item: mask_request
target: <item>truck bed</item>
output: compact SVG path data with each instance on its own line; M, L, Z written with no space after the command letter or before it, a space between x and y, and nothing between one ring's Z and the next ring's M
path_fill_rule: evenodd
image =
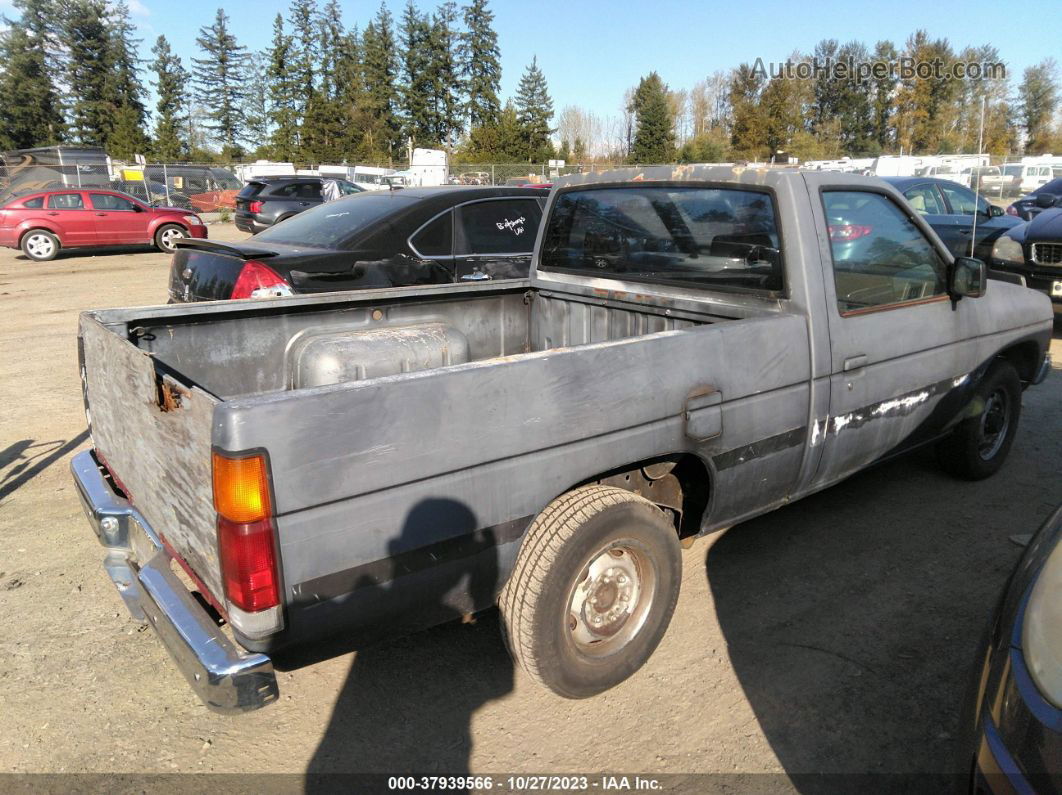
M669 307L645 307L601 297L579 297L531 291L525 281L498 287L477 285L378 291L244 303L99 311L81 317L82 367L95 447L122 487L196 578L215 596L221 592L210 481L211 448L238 450L265 447L271 455L278 514L292 529L281 533L286 580L294 585L319 574L335 560L352 565L349 543L302 543L315 523L313 515L358 497L382 507L403 484L454 473L483 460L474 436L483 429L504 458L679 415L686 395L653 395L653 384L636 387L648 396L637 405L628 401L630 350L564 362L580 350L657 337L735 319ZM375 358L368 367L350 366L330 383L325 379L345 350ZM514 507L494 501L480 523L511 517ZM308 351L322 352L328 367L299 368ZM383 536L356 556L387 555ZM252 430L273 427L284 432L274 439L256 438ZM602 406L601 395L614 395L617 405ZM656 348L645 347L642 356L657 357Z

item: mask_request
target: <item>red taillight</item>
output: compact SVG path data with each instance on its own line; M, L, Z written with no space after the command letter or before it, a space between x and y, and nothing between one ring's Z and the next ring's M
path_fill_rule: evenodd
M277 606L279 602L279 592L272 520L268 519L242 524L234 522L218 515L218 534L220 561L226 596L229 603L246 612L256 612Z
M231 296L232 299L243 299L252 297L255 291L263 288L284 287L290 288L289 283L277 273L263 263L251 260L244 263L235 283Z
M1019 214L1015 206L1011 205L1006 208L1006 214L1018 217Z
M263 202L261 201L251 201L248 205L249 212L256 214L262 212Z
M872 233L873 228L865 225L843 224L845 225L829 225L828 229L830 240L834 242L846 242L867 236Z

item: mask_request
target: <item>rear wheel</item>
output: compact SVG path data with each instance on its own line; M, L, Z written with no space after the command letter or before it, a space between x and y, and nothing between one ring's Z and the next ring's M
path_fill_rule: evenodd
M173 253L176 249L176 240L187 236L184 228L176 224L165 224L156 231L154 241L157 248L166 253Z
M56 257L61 247L58 238L52 233L43 229L36 229L30 231L23 236L21 243L21 249L26 256L35 261L49 261Z
M681 575L680 545L674 528L659 508L637 495L618 488L596 485L579 488L556 499L534 520L524 540L513 573L499 597L508 643L515 660L535 679L563 697L582 698L595 695L624 681L645 663L664 635L678 598Z
M1002 466L1013 443L1019 422L1021 407L1021 381L1012 363L1001 359L993 363L976 390L969 416L958 425L951 435L938 443L937 452L938 460L943 468L952 474L965 479L978 480L991 476Z

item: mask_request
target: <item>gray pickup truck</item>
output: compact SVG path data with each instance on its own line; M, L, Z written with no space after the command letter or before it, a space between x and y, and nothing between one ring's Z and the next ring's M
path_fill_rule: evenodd
M962 478L986 478L1003 464L1018 425L1022 389L1045 378L1053 312L1046 296L1007 281L988 279L982 262L954 257L896 190L877 179L827 172L681 167L590 174L567 179L550 194L529 280L88 312L80 319L80 362L93 447L71 464L86 512L106 552L105 566L134 617L152 624L192 687L210 707L223 713L258 708L278 698L275 669L308 649L357 646L499 605L510 651L531 676L565 698L593 696L635 673L662 639L678 597L682 545L791 502L914 446L936 442L941 464Z

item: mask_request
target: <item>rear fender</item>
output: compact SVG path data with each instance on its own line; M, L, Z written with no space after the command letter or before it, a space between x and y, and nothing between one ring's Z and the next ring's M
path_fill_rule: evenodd
M51 232L57 236L62 244L63 233L61 227L53 221L40 219L29 219L17 225L17 241L19 246L21 246L22 240L26 233L32 230L39 229L43 229Z

